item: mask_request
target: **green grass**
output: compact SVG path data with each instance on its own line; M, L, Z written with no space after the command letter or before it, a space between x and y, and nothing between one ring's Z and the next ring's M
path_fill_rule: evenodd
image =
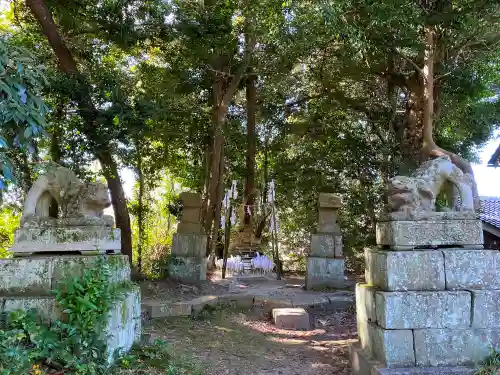
M132 351L118 361L112 370L112 374L117 375L195 375L203 375L203 372L198 365L188 358L179 356L173 353L172 349L167 342L161 340L157 340L153 343L145 346L135 346Z

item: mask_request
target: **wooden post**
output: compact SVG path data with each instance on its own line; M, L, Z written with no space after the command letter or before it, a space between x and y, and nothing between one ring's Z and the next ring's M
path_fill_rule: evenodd
M229 209L226 209L226 218L224 240L223 260L222 273L222 278L225 279L226 275L227 260L228 256L230 240L231 226L232 206L230 206Z
M276 266L276 268L277 280L281 280L281 264L279 256L278 237L277 233L276 216L275 205L273 200L272 205L272 218L273 222L272 239L272 245L273 255Z

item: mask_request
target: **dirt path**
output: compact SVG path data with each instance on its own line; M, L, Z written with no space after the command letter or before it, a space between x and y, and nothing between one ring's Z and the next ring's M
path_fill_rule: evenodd
M172 318L162 321L152 321L143 329L150 334L152 339L160 338L171 342L175 352L196 358L206 370L207 375L332 375L346 375L351 374L348 359L348 344L356 339L355 313L353 308L338 309L322 307L308 309L315 329L307 332L279 330L257 310L248 311L218 310L206 315L204 320L194 320L190 318Z

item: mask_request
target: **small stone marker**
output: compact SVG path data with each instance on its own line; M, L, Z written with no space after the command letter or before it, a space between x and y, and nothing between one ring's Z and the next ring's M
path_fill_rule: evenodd
M276 326L281 329L298 330L310 330L310 322L308 313L302 308L277 308L272 310L273 319Z

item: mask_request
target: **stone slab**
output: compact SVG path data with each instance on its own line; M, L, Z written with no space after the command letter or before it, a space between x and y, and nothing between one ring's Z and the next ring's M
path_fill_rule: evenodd
M192 312L196 314L197 313L201 311L207 306L215 306L219 301L218 296L210 295L206 295L208 296L204 296L196 298L190 301L191 303L192 308Z
M430 367L439 366L473 365L482 361L490 354L491 348L500 349L500 329L436 329L414 330L414 339L416 362L416 366L428 366Z
M250 294L226 294L218 296L219 303L224 305L237 306L243 308L251 309L254 304L254 296Z
M472 290L472 327L477 328L494 328L499 326L500 318L500 290Z
M477 371L476 367L455 366L453 367L418 367L396 368L386 368L379 362L371 358L366 352L362 350L359 342L349 345L349 356L353 375L475 375Z
M205 233L204 229L201 223L185 222L179 222L177 226L177 234L193 234L204 235Z
M368 321L375 323L377 319L376 312L375 294L377 289L367 284L361 284L357 283L356 286L355 296L356 304L356 309L357 319Z
M266 296L254 295L254 307L262 308L264 313L264 314L268 314L272 313L272 310L278 308L294 308L292 300L284 297L276 297Z
M415 358L413 336L413 330L386 330L372 323L368 323L368 331L369 337L367 342L369 351L373 358L379 361L386 367L408 367L415 366Z
M181 233L177 233L173 235L172 248L172 257L181 257L201 259L206 259L207 236L202 234Z
M108 227L98 226L76 226L64 228L55 227L43 228L32 227L28 228L20 228L16 230L14 242L11 251L15 253L57 252L80 251L95 251L102 252L111 251L115 253L119 253L121 248L121 234L120 229L113 229Z
M376 228L376 239L378 245L389 246L395 250L410 250L416 247L423 246L465 246L471 248L483 248L484 241L483 237L482 224L481 220L472 219L468 220L432 220L410 221L394 221L378 222Z
M367 249L365 252L365 277L366 283L378 287L383 290L388 291L422 291L445 290L445 276L444 257L442 252L436 250L414 251L385 251L381 250Z
M201 207L202 203L202 198L201 194L197 193L189 192L183 192L178 196L181 201L184 207Z
M316 257L334 258L336 253L335 249L337 241L336 242L336 237L342 237L330 234L315 234L311 236L311 243L310 247L309 256ZM340 249L340 255L342 250Z
M115 304L111 311L108 314L103 334L106 339L107 354L109 363L113 362L114 357L116 352L123 354L129 351L135 343L139 343L141 339L141 294L139 286L135 286L126 294L122 300Z
M471 321L471 293L466 291L446 291L424 292L411 292L376 292L375 296L376 308L376 320L378 325L385 329L413 329L436 328L466 328L470 327Z
M319 306L330 304L330 300L327 296L302 294L301 294L291 297L292 306L298 308L303 308Z
M207 266L207 258L180 257L182 256L172 256L169 266L169 276L180 281L184 283L198 283L201 281L206 280Z
M463 250L459 251L449 250L443 250L446 274L446 289L500 289L500 252L493 250Z
M318 288L323 287L341 288L345 286L344 275L344 259L332 259L310 256L307 260L306 280L305 281L306 289Z
M281 329L294 330L306 330L310 329L310 325L309 314L302 308L277 308L272 310L272 314L274 322L277 327Z
M143 301L141 307L142 311L144 311L150 319L170 317L186 316L190 316L192 312L192 305L189 301L185 302L176 302L174 303L170 301Z
M0 260L0 295L21 295L25 294L33 296L41 296L50 294L50 291L56 289L59 283L68 276L75 275L81 275L84 269L92 267L99 258L98 256L55 255L57 256L41 256L26 258L13 258ZM115 283L127 280L130 280L130 268L128 257L124 255L103 255L102 257L109 266L111 277L111 282Z
M52 265L48 258L17 258L13 259L0 259L0 295L20 293L46 294L52 289L51 278Z
M47 323L51 320L60 318L60 314L56 307L56 302L55 297L43 296L27 296L25 297L14 296L10 297L2 298L2 312L7 313L19 310L27 311L36 310L37 314Z
M181 222L200 223L201 217L201 208L199 207L184 207L182 211L181 217L180 220Z
M337 209L330 209L320 208L318 214L318 228L317 232L320 233L341 234L341 230L339 225L337 221Z

